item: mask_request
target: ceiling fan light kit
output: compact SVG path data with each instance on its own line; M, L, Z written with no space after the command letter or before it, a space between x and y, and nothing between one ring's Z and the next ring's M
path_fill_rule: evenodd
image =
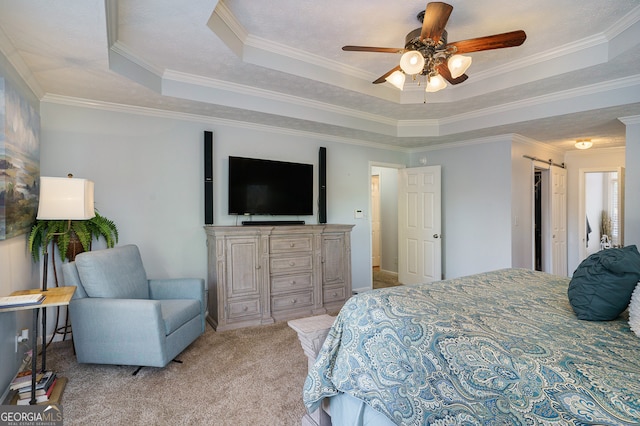
M447 84L443 77L438 74L431 76L428 78L428 82L425 90L432 93L443 89L446 88Z
M405 79L397 74L405 74L412 75L415 82L417 75L424 75L428 81L426 92L434 92L445 88L448 82L453 85L466 81L468 77L465 73L469 68L472 62L472 58L461 54L488 50L519 46L527 39L524 31L520 30L505 33L448 43L445 27L453 9L451 5L441 2L429 2L426 7L425 11L418 14L418 20L422 22L422 27L415 29L406 35L404 48L375 47L346 45L341 50L348 51L389 53L401 53L400 64L377 79L372 83L377 84L387 81L402 91Z
M401 56L400 63L401 68L406 74L413 75L419 74L423 72L425 65L425 59L422 53L416 50L408 51Z
M403 90L405 79L405 74L401 71L396 70L388 76L386 77L386 81L387 81L396 87L400 90Z
M455 79L459 77L464 74L470 66L472 62L472 57L456 54L449 58L448 62L448 67L451 73L451 77Z

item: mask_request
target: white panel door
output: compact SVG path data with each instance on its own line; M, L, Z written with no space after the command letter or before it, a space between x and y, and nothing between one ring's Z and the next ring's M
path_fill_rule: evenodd
M551 273L556 275L567 276L567 231L566 227L567 219L567 173L566 169L558 167L551 167L551 209L551 226L552 230L551 241Z
M398 277L401 284L414 284L441 280L442 275L441 260L441 169L439 166L399 169L398 209L399 241Z

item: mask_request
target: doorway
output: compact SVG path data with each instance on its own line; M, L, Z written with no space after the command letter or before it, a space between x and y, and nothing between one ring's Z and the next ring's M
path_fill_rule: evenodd
M533 239L533 263L534 269L562 276L567 276L567 231L566 227L567 215L567 199L566 168L554 165L541 165L535 164L533 172L533 216L534 220L532 233Z
M397 285L398 267L398 218L397 214L398 186L398 169L404 168L404 165L377 163L370 163L370 170L371 253L372 271L372 288L378 288Z
M623 214L624 210L624 167L611 167L609 168L587 168L579 170L580 190L579 203L579 258L580 262L590 255L602 249L624 246Z
M538 271L542 271L542 255L543 257L542 248L542 171L538 169L535 169L534 174L534 270Z

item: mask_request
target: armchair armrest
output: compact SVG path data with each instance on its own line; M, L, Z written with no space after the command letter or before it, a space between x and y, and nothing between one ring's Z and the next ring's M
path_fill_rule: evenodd
M149 290L150 298L154 300L179 299L192 299L199 300L200 304L200 311L202 320L201 329L204 333L206 324L207 302L206 288L204 279L198 278L178 278L174 279L149 279Z
M149 282L150 298L155 300L172 299L196 299L204 302L205 290L204 280L199 278L179 278L177 279L150 279Z

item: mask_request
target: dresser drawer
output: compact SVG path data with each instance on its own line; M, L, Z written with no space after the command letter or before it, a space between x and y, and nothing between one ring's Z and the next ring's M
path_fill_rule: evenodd
M323 302L326 303L345 300L345 287L336 287L334 288L327 288L323 289Z
M313 262L312 261L312 255L305 256L288 257L276 258L270 258L270 269L272 274L293 272L298 271L311 271Z
M278 293L302 290L312 288L312 274L310 273L303 274L279 276L272 277L271 282L271 289L272 293Z
M272 296L272 311L276 312L279 311L291 310L299 308L307 307L313 305L313 296L311 291L306 292L290 294L286 295L276 296Z
M229 301L227 306L228 314L228 319L235 319L244 317L249 316L258 315L261 313L260 307L260 303L259 299L250 299L246 300L234 301Z
M312 240L311 236L299 236L295 237L272 237L270 240L270 253L283 253L304 252L312 250Z

